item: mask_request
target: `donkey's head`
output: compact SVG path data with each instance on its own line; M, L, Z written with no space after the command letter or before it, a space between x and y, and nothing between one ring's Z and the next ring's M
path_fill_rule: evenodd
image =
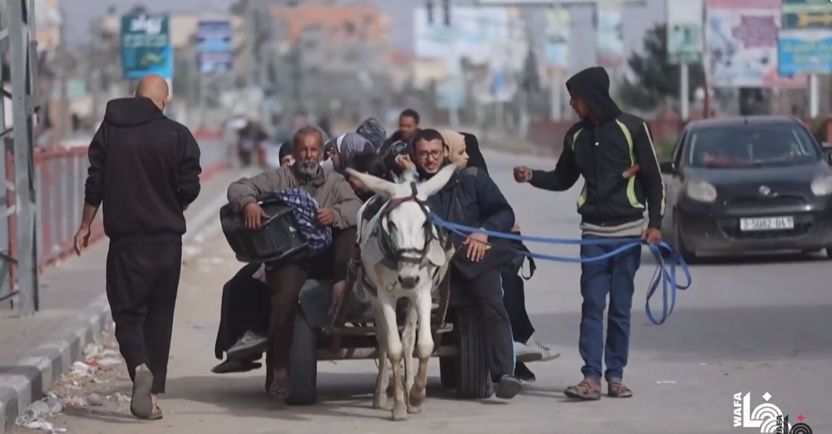
M387 258L396 262L398 267L398 285L405 289L413 289L424 279L431 279L426 270L428 265L441 266L445 264L445 253L443 244L440 240L438 231L431 221L429 215L430 211L426 203L427 198L442 189L450 180L456 169L454 165L449 165L425 182L418 183L414 182L394 183L366 174L347 169L350 176L357 178L369 189L378 195L389 199L388 203L382 208L379 223L381 248Z

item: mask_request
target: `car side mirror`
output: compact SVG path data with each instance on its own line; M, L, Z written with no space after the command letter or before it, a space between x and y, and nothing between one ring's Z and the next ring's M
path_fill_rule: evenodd
M667 161L669 162L661 162L660 165L660 173L668 175L673 174L677 173L676 172L675 164L671 161Z

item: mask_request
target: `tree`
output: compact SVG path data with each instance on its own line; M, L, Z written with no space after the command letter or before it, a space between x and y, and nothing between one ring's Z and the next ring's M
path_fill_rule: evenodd
M621 83L620 96L624 103L640 110L655 110L668 100L678 101L680 92L680 67L671 63L667 51L667 26L660 23L648 31L643 39L643 49L641 53L634 53L627 62L633 74L633 79L626 79ZM705 76L702 64L690 64L689 69L689 101L693 101L695 90L705 86Z

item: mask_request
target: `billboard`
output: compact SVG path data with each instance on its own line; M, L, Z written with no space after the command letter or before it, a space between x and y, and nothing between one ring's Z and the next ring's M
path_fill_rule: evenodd
M782 0L781 19L781 27L778 43L778 53L779 73L784 76L792 76L806 74L832 74L832 2L815 0Z
M598 0L597 10L596 51L598 64L603 67L616 68L621 66L625 63L626 58L623 29L623 10L620 1L616 0Z
M570 70L571 65L570 60L569 50L571 35L571 15L569 9L565 8L553 8L546 11L546 43L545 47L546 59L546 65L550 68L566 72Z
M706 33L706 66L712 86L733 88L746 87L785 88L805 87L807 82L806 78L788 78L780 75L778 65L778 33L780 28L781 12L781 0L707 0Z
M121 17L121 61L124 78L130 80L139 79L149 74L157 74L168 80L172 79L174 74L173 59L173 49L171 44L169 26L169 17L165 15L126 15Z
M196 36L197 40L196 46L199 69L202 74L207 74L229 72L233 70L233 51L231 22L228 20L205 20L198 23Z
M704 45L703 23L704 19L704 0L668 1L667 43L668 56L672 64L684 64L701 63Z
M446 60L458 63L463 57L475 63L486 62L493 59L497 52L497 47L506 44L510 39L510 17L507 9L497 8L450 7L453 26L446 26L441 18L429 23L426 8L417 8L413 14L415 53L417 57L425 59Z

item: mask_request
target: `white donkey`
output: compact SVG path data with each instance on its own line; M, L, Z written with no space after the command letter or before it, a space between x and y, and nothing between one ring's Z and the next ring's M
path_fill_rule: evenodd
M408 413L417 414L426 395L427 363L434 349L431 327L432 293L445 276L454 249L449 239L443 237L430 220L426 199L443 188L453 175L454 167L449 165L427 181L417 184L411 174L405 174L404 183L395 183L347 169L349 173L378 195L374 200L389 199L373 217L359 226L358 237L364 279L359 279L365 295L372 303L377 334L379 368L372 407L382 409L386 406L389 376L386 358L389 358L393 373L394 403L392 410L392 420L407 420ZM398 332L397 307L398 299L408 299L405 322L401 337ZM418 373L414 376L413 363L414 349L419 360ZM406 380L402 381L402 360L404 364ZM363 215L368 202L359 212L359 222Z

